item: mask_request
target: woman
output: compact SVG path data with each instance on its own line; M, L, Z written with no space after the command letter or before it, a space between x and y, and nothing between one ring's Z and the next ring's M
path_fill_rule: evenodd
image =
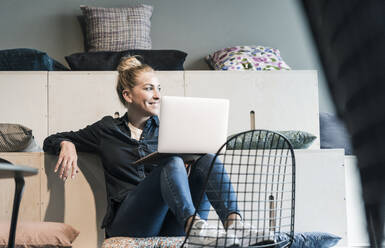
M248 225L244 224L241 220L236 201L236 196L230 183L220 183L220 180L230 181L221 162L216 162L210 177L211 183L208 192L219 191L223 185L228 185L224 191L230 193L219 196L213 193L206 193L203 202L198 206L202 185L214 156L210 154L203 156L195 162L188 177L184 162L180 157L174 156L162 159L154 166L133 165L134 161L148 154L157 150L158 129L159 123L158 115L160 106L160 83L151 67L142 63L133 56L122 60L118 68L119 75L116 89L120 100L127 109L127 113L123 117L115 119L109 116L76 132L64 132L49 136L44 142L44 151L59 155L55 170L61 179L74 178L78 171L77 160L77 151L84 152L92 152L100 155L104 169L108 202L108 210L103 222L108 237L121 236L139 237L160 236L183 236L186 232L196 208L202 209L192 225L190 242L204 245L208 245L217 243L221 246L229 246L240 243L236 236L256 236L257 232ZM206 223L210 202L216 210L227 232L215 230Z

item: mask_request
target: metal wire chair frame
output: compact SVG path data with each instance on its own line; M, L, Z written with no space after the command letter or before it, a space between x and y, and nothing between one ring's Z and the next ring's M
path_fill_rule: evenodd
M278 150L279 141L274 147L274 136L279 137L278 142L281 138L283 140L281 149L290 152L291 162L291 199L290 222L290 231L291 232L287 233L288 239L278 242L263 244L264 243L247 247L261 248L274 247L290 247L293 242L294 238L295 207L295 183L296 173L295 156L292 144L290 142L285 136L277 132L272 131L263 129L255 129L239 133L233 136L229 139L219 148L214 157L211 163L208 173L204 182L203 189L200 196L200 202L202 202L204 196L205 190L209 181L209 178L216 160L221 154L225 154L228 150L227 145L243 136L242 143L242 151L244 148L244 143L246 134L250 133L253 138L255 133L259 133L258 140L261 133L265 132L267 137L268 133L273 135L272 141L270 147L266 147L268 139L265 139L262 150ZM198 212L197 208L188 227L188 231L184 240L181 247L186 247L193 223L196 218ZM252 150L257 150L262 149L257 147ZM251 140L249 144L251 147ZM220 152L224 150L224 153ZM234 146L234 150L236 150Z

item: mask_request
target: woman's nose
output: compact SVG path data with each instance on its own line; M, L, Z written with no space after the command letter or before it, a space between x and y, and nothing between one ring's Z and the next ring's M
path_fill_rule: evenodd
M153 98L157 98L156 99L160 98L160 91L156 89L154 91Z

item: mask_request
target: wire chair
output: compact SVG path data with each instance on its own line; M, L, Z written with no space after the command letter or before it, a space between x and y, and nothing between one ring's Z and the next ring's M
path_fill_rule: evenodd
M257 231L256 243L250 243L252 239L248 238L236 237L242 241L246 241L247 245L240 245L236 247L289 247L293 241L294 233L295 193L295 158L293 149L288 139L278 133L266 130L250 130L232 136L225 144L221 146L211 164L204 186L205 192L202 192L200 200L201 202L205 193L208 193L207 186L210 181L210 175L213 171L213 166L220 161L224 166L225 170L220 178L224 178L224 173L227 173L237 197L238 210L242 216L242 220L252 225ZM191 242L191 228L198 212L209 211L207 222L219 230L224 230L223 224L212 207L209 209L197 209L195 213L182 247L197 246ZM220 192L216 192L221 195L230 194L230 192ZM220 247L216 241L216 244L204 247ZM284 239L277 237L282 237L283 234Z

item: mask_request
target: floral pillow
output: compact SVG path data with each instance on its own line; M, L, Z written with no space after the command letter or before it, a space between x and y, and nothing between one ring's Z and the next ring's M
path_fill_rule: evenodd
M291 68L285 63L281 57L278 49L268 47L260 46L234 46L236 47L227 48L217 51L210 55L206 56L206 61L213 69L218 70L225 70L248 71L262 71L285 70L290 70Z

